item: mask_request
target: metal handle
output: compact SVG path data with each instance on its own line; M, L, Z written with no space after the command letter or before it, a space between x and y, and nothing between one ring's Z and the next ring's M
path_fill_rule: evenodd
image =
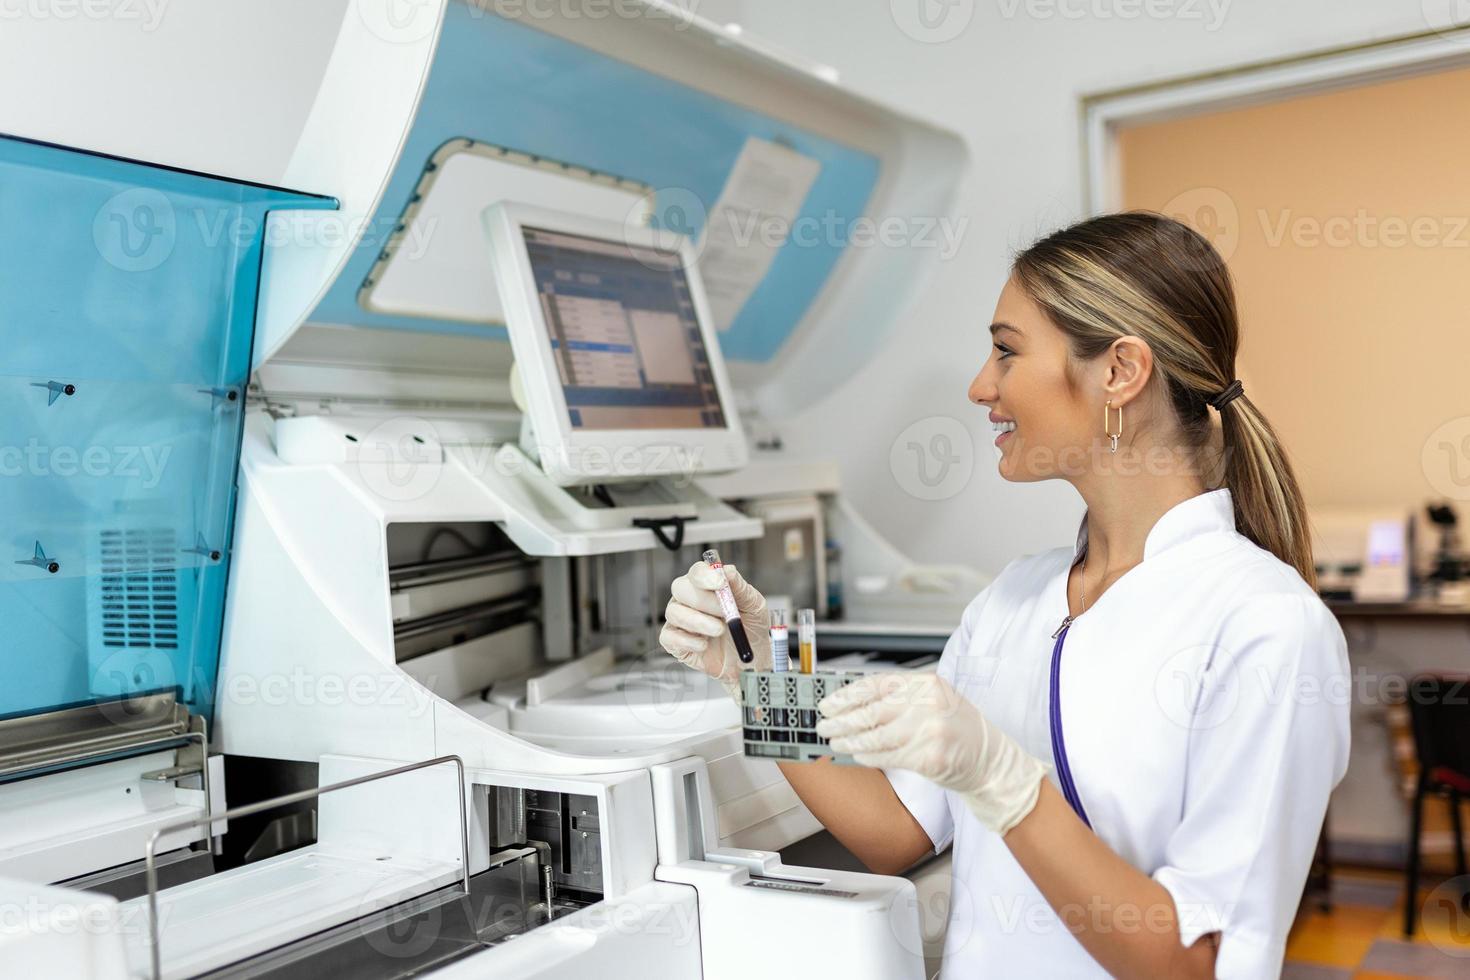
M156 847L162 836L219 822L239 819L280 807L317 798L325 794L406 773L454 762L458 773L458 799L461 835L462 889L464 895L470 895L468 831L465 785L465 768L462 758L457 755L448 755L350 779L324 787L299 791L288 795L231 809L217 815L209 815L163 826L152 834L145 847L145 857L152 973L154 980L162 980L160 942L158 925Z

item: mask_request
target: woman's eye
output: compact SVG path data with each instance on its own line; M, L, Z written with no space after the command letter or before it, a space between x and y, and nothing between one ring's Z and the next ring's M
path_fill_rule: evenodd
M1000 359L1004 360L1004 359L1014 353L1003 345L999 344L993 344L994 348L1001 353Z

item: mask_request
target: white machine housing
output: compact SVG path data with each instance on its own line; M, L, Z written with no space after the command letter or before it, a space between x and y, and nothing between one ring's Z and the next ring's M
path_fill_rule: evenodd
M0 880L0 905L48 896L55 881L117 927L63 941L41 927L0 934L0 948L39 970L93 978L145 974L154 951L169 978L265 957L282 944L368 919L383 880L394 898L453 889L455 879L492 870L495 791L595 800L601 825L572 828L601 883L581 890L590 902L504 943L470 951L438 970L443 977L733 977L773 968L917 978L925 968L914 887L903 879L784 865L775 851L820 829L772 763L744 758L723 691L699 678L670 681L668 662L614 660L581 627L588 594L609 585L598 564L663 558L656 536L525 461L510 381L511 347L492 333L419 331L339 321L326 302L339 284L359 296L358 254L387 248L371 234L395 179L436 159L404 157L417 129L454 106L442 87L427 101L432 71L473 63L472 38L518 16L455 0L416 3L401 21L368 4L304 5L278 0L178 0L149 32L125 20L21 19L0 35L0 77L13 90L46 90L47 100L11 100L0 131L175 168L331 196L340 211L271 215L262 270L214 723L209 733L210 806L190 784L130 802L150 829L223 815L222 756L314 766L319 788L423 760L453 758L464 779L449 764L322 799L314 844L158 892L156 916L137 898L111 904L86 891L84 868L49 859L62 851L51 826L9 819L0 837L23 880ZM864 218L947 213L967 157L955 135L845 90L830 69L798 62L663 0L636 5L647 17L595 16L598 0L577 0L513 26L598 68L619 65L870 155L876 173ZM818 284L806 313L769 363L731 360L731 416L783 418L843 382L893 328L933 255L917 250L847 250ZM534 570L541 605L526 620L400 661L403 609L441 600L468 579L433 583L405 607L389 540L397 527L496 527ZM89 800L148 781L162 759L41 776L28 790L73 817L71 856L110 836L127 842L91 868L141 856L140 833L117 836L113 808L87 823ZM696 541L731 542L759 536L762 526L728 501L811 491L808 465L746 466L754 482L724 494L691 482L672 504ZM515 170L519 204L554 207L570 180L618 193L625 185L575 159L544 160L523 146L496 159ZM904 561L828 489L836 534L855 528L851 551L898 575ZM468 220L505 196L503 183L482 184ZM488 588L523 571L478 568L468 577ZM442 819L461 793L472 802L462 831ZM486 114L483 131L455 134L493 144L497 118ZM623 698L622 724L608 731L608 697ZM546 727L537 706L554 705L566 722ZM495 109L466 94L462 111ZM670 937L667 917L693 925ZM751 929L775 942L747 944Z

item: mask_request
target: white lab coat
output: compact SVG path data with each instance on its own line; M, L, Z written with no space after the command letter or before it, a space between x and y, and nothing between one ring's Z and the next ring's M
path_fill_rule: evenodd
M1236 531L1230 490L1221 488L1184 501L1164 513L1147 535L1143 562L1126 573L1073 622L1063 645L1059 683L1063 738L1081 802L1095 832L1122 857L1169 889L1180 912L1183 944L1219 929L1218 978L1277 977L1331 792L1345 772L1349 748L1349 680L1345 638L1335 618L1295 570ZM998 836L983 827L955 795L905 770L886 771L898 795L940 851L952 842L954 877L943 977L1106 977L1044 899ZM937 670L1056 777L1048 717L1053 637L1067 612L1067 571L1086 545L1085 517L1075 546L1015 559L971 602L943 654ZM1118 928L1158 928L1146 910L1119 910ZM1106 897L1067 911L1067 922L1093 921Z

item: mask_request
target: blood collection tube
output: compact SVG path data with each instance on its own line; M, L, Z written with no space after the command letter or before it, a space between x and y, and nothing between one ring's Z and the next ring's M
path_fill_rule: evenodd
M801 674L813 674L817 668L815 613L814 609L800 609L798 614L799 665Z
M785 618L785 612L781 609L775 609L770 612L771 617L770 636L773 661L773 672L787 672L790 668L789 645L789 633Z
M741 662L747 664L754 661L754 652L750 644L731 589L724 577L723 564L717 550L711 549L703 553L703 560L721 576L723 584L715 591L733 642Z

